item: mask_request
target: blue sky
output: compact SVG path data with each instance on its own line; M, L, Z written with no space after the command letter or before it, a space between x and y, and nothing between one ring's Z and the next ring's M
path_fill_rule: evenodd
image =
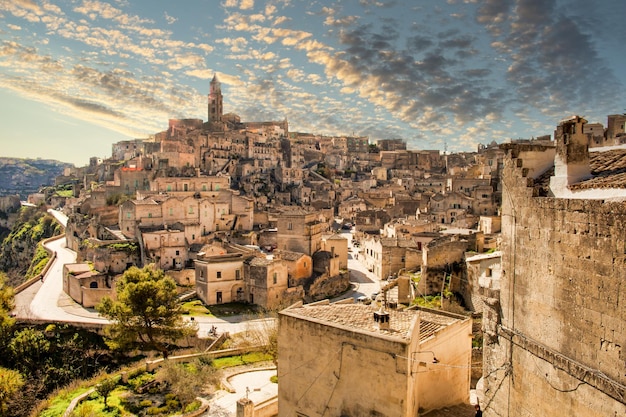
M217 73L224 96L224 111L239 114L244 121L289 120L290 130L331 135L367 135L371 141L388 138L405 138L410 149L447 149L451 151L474 151L477 144L551 134L559 120L575 113L606 125L606 115L626 112L625 0L413 0L269 1L247 0L134 0L0 0L0 96L2 156L50 158L85 166L90 156L110 157L112 142L143 137L165 130L169 118L207 118L207 97L210 79Z

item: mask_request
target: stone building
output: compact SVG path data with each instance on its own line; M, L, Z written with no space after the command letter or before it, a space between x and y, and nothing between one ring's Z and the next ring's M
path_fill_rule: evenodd
M348 240L340 234L334 233L335 234L327 235L323 236L321 243L321 250L330 252L332 256L338 258L338 265L339 269L344 269L344 270L348 268Z
M75 301L86 308L91 308L100 303L103 297L115 297L115 289L114 282L105 274L92 269L90 265L86 263L75 263L73 264L63 264L63 291Z
M277 235L278 249L304 253L310 256L315 252L319 250L321 246L322 233L328 229L328 223L321 221L319 213L306 211L302 209L297 209L284 212L278 215L277 228Z
M304 298L304 292L302 286L289 287L289 271L286 263L279 259L270 259L259 257L255 257L246 260L244 263L244 296L247 302L261 306L267 309L275 309L288 304L295 302Z
M396 276L401 269L412 270L417 269L421 264L422 253L418 250L416 242L411 239L399 238L398 237L390 238L375 236L365 236L361 242L362 247L361 250L360 260L370 272L374 273L379 279L387 279L392 276Z
M195 261L195 288L199 299L208 305L245 301L243 273L244 269L244 260L248 258L241 252L228 252L223 248L217 248L217 251L202 252Z
M307 305L297 304L279 312L278 358L278 375L280 382L278 389L279 416L352 416L413 417L434 409L469 402L471 351L471 319L460 316L425 309L384 311L365 304L322 302Z
M169 197L165 195L151 195L143 199L126 201L120 206L119 217L119 226L122 233L129 238L137 237L139 227L152 227L159 226L163 227L177 223L187 225L189 230L186 234L186 238L191 242L195 241L200 235L205 235L211 232L230 230L251 230L253 226L253 204L250 199L236 195L230 189L197 194L190 192L179 197ZM196 228L190 227L196 224Z
M626 351L624 347L626 300L624 291L626 232L626 182L623 174L626 170L626 149L589 153L584 119L575 117L562 121L555 144L514 144L502 145L507 152L503 175L502 237L502 273L499 291L491 290L483 313L484 341L484 397L482 401L486 416L577 415L600 417L626 415Z

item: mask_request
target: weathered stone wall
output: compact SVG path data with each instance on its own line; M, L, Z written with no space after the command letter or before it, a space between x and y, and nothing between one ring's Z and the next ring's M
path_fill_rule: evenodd
M487 416L565 415L606 416L626 415L626 355L624 336L626 332L626 292L623 287L626 270L626 203L611 203L600 200L571 200L537 197L523 157L537 160L530 147L514 150L506 160L503 181L503 266L500 300L487 299L484 318L485 340L485 403Z
M343 329L280 314L278 374L282 376L279 388L279 416L312 415L353 416L406 416L411 405L406 400L410 378L406 375L408 368L406 359L409 355L407 345L400 340L367 335L363 332L351 332Z
M465 252L468 248L468 242L465 240L460 240L456 237L447 237L442 239L431 242L424 251L424 259L422 267L422 277L418 285L418 289L421 294L428 295L441 293L443 284L444 274L448 276L460 277L463 272L463 265ZM460 289L457 288L450 288L451 291L456 291ZM458 279L453 282L460 282Z
M316 278L307 290L306 298L307 302L316 301L335 296L347 290L350 286L349 273L345 272L335 276L330 277L326 275L323 275Z

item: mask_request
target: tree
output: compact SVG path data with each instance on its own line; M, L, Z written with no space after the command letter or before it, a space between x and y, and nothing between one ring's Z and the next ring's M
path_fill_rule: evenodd
M181 410L184 412L187 406L192 403L201 392L210 390L211 386L218 381L215 368L210 363L206 363L200 360L195 360L188 363L176 363L169 361L165 362L156 375L156 380L167 383L169 390L175 395L181 406Z
M14 296L13 289L6 285L6 275L0 271L0 327L3 329L12 327L14 321L10 315L10 314L14 307Z
M152 265L148 265L141 269L136 267L129 268L122 276L116 287L116 301L106 296L96 308L99 313L113 322L107 329L108 343L111 348L125 349L139 342L143 348L160 351L166 358L168 354L168 345L183 337L197 334L197 325L192 322L184 323L181 306L178 301L176 283L161 270Z
M278 357L278 337L279 329L278 310L268 310L258 313L254 318L254 320L249 320L246 330L247 339L255 346L262 346L262 352L270 356L273 363L277 367Z
M14 320L11 316L11 312L14 307L14 298L13 289L5 284L6 282L6 277L4 273L0 271L0 352L5 356L7 346L10 340L11 332L14 322Z
M12 396L20 390L24 384L24 381L21 375L18 371L8 369L0 367L0 416L5 416L5 412L7 408L7 403L11 400Z
M104 405L105 409L108 408L107 400L109 395L116 387L118 383L118 378L107 378L95 386L96 392L104 398Z

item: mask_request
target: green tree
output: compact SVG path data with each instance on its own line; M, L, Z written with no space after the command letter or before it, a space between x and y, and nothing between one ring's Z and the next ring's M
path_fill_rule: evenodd
M24 381L20 373L17 371L0 367L0 416L5 416L8 402L11 400L12 396L20 390L24 384Z
M107 378L98 384L95 388L97 393L103 397L104 401L104 405L105 409L108 408L107 400L109 395L116 387L118 383L118 378L114 377L115 378Z
M5 329L9 329L13 326L14 322L13 318L11 316L11 312L14 307L14 295L13 288L6 285L6 275L0 271L0 332L4 333Z
M9 349L17 369L27 375L33 375L43 368L48 362L51 346L50 341L47 340L43 332L32 328L26 328L16 333L9 344Z
M122 349L133 346L138 341L144 349L160 351L166 358L168 354L168 344L186 336L194 335L197 331L197 325L191 322L184 323L182 312L182 307L178 301L176 283L161 270L152 265L148 265L141 269L136 267L129 268L122 276L116 287L116 301L106 296L96 308L100 314L113 322L107 329L108 343L111 348Z

